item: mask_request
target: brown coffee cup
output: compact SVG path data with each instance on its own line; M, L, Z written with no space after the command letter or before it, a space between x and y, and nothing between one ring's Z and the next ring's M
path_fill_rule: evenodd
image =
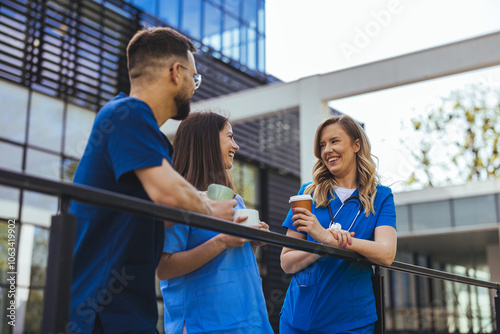
M292 208L300 207L312 211L312 199L311 195L298 195L294 196L291 196L289 202Z

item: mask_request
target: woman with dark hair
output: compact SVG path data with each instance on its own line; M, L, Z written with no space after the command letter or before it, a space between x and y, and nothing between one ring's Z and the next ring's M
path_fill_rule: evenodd
M157 270L164 301L164 321L165 332L175 334L190 333L273 333L268 317L256 260L250 240L179 224L165 230L165 240L164 251ZM174 138L174 149L173 162L176 170L200 191L206 191L209 184L215 183L224 185L234 189L234 185L228 169L232 168L235 153L239 148L234 139L231 125L226 117L214 112L208 111L193 113L181 123ZM240 196L236 195L238 204L235 209L246 208ZM268 224L261 222L256 227L268 230ZM242 221L237 218L236 223Z
M370 143L364 131L356 121L347 115L343 115L329 118L320 124L316 132L314 152L317 159L313 169L313 182L302 186L298 194L312 194L313 204L312 211L300 208L295 208L289 212L283 224L289 236L351 250L364 256L376 264L389 265L393 262L396 251L396 220L394 200L390 188L380 185L376 171L376 165L372 158ZM372 268L363 264L291 249L284 247L281 254L281 266L285 272L294 275L288 289L281 314L280 334L299 333L374 333L374 324L377 319L375 301L371 280Z

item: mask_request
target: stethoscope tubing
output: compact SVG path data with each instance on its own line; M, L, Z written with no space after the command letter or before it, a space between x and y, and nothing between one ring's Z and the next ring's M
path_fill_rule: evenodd
M334 220L340 211L349 200L356 200L356 198L359 202L359 197L357 196L351 196L345 200L335 214L333 216L330 204L331 203L328 203L328 207L331 218L330 225L329 223L329 228L330 228L335 224L335 220ZM350 232L350 230L353 226L356 220L361 212L361 208L362 208L360 203L358 203L358 211L356 215L350 225L347 231Z

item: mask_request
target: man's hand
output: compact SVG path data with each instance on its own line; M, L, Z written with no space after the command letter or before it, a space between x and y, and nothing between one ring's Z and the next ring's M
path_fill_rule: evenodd
M211 216L222 219L226 220L233 221L235 212L234 208L237 204L237 201L233 199L232 200L214 201L210 200L208 197L201 195L206 204L211 210Z

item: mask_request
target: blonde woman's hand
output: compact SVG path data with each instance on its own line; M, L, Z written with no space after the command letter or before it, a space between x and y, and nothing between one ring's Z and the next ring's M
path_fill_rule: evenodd
M327 241L330 236L324 227L320 224L315 215L308 210L304 208L297 207L292 209L293 214L292 218L293 224L299 232L304 232L308 234L318 242L323 243Z
M356 232L349 232L341 229L335 228L330 228L326 231L330 232L336 241L337 245L335 246L341 248L347 248L349 244L350 246L352 243L352 239L355 233Z

